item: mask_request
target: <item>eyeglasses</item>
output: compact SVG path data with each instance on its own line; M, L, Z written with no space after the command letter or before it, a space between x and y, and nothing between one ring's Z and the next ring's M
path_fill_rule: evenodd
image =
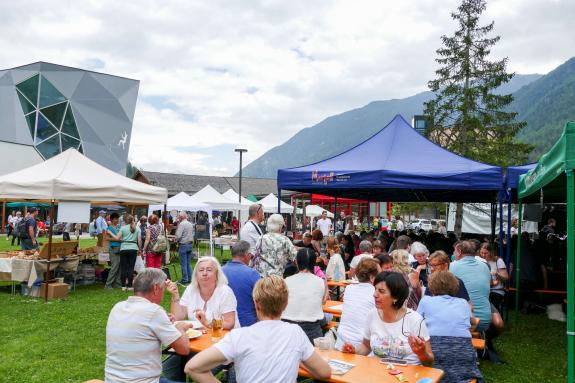
M442 265L446 263L444 262L439 262L441 263L433 264L429 263L429 265L430 269L434 269L437 268L437 267Z
M402 319L402 328L401 330L403 335L407 337L414 334L412 334L408 331L405 331L404 328L405 317L410 314L412 313L410 312L406 312ZM419 324L419 326L417 336L418 337L420 336L422 323L423 323L424 319L422 319Z
M262 205L260 204L257 205L259 206L257 211L255 212L258 213L261 209L262 211Z

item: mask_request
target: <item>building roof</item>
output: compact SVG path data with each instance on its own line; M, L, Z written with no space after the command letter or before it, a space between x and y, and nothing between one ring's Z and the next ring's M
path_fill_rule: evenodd
M193 195L207 185L210 185L220 193L224 193L231 188L237 193L239 192L239 177L228 177L164 173L147 171L138 171L135 178L141 181L168 189L168 194L172 196L182 191L188 194ZM277 194L277 184L276 179L246 177L242 177L242 196L252 194L261 199L271 193Z

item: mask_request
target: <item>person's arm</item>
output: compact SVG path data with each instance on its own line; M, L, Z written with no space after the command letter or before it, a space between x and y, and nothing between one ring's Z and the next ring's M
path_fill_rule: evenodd
M189 339L186 333L187 330L193 326L191 323L186 323L181 322L174 325L180 331L181 335L177 340L173 342L170 346L172 348L180 355L188 355L190 351L189 343Z
M331 368L325 359L323 359L315 350L310 358L306 360L302 361L305 368L309 371L313 378L320 380L330 379L331 375Z
M323 279L324 285L324 294L322 300L322 304L325 304L328 299L329 301L330 296L329 293L329 287L327 283L327 279Z
M220 382L212 374L211 370L227 361L223 353L215 347L211 347L195 355L191 360L190 360L185 364L184 372L192 378L194 382L205 383Z
M170 313L174 316L174 320L183 320L187 315L187 311L186 307L180 304L180 298L178 288L175 282L169 282L167 286L167 290L171 295Z
M175 241L179 243L182 238L183 232L183 228L180 221L180 224L178 224L175 234Z
M228 330L233 329L235 326L236 315L237 315L235 311L234 311L223 314L223 329Z
M417 355L419 359L423 364L427 366L431 366L434 360L434 356L432 351L431 344L429 340L427 341L423 340L423 338L410 335L408 339L409 344L413 352Z
M347 353L354 353L360 355L367 355L371 352L371 348L369 339L364 338L361 344L356 348L353 344L349 343L345 343L342 349L342 352Z
M28 228L28 234L30 238L32 241L33 245L37 245L35 244L37 243L35 238L34 227L31 225L29 225Z
M497 272L496 274L501 283L505 283L509 278L509 275L506 268L504 263L502 262L499 263L501 264L496 264L498 267Z
M145 241L142 250L144 252L146 248L147 248L150 241L151 236L149 227L148 229L146 229Z
M120 241L122 237L122 233L120 230L116 236L114 233L113 233L108 229L107 228L106 233L108 237L108 238L114 241Z

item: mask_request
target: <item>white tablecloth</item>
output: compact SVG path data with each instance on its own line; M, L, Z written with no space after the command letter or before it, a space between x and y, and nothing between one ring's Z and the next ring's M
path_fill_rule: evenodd
M29 287L32 287L33 283L37 280L39 276L46 272L48 267L48 260L29 260L14 258L0 258L0 280L5 281L14 281L18 282L27 281ZM71 271L76 271L79 263L79 256L66 257L68 258L50 261L50 271L52 272L57 269L61 269Z

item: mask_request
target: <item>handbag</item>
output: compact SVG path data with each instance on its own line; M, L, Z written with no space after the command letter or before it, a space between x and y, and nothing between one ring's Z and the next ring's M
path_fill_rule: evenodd
M273 270L277 269L268 261L262 256L262 238L261 236L256 245L255 252L255 253L252 258L251 263L251 267L255 269L259 269L259 265L260 265L262 261L269 265Z
M168 241L164 231L163 231L158 234L156 241L153 246L152 248L152 252L156 253L160 253L165 252L168 248Z

